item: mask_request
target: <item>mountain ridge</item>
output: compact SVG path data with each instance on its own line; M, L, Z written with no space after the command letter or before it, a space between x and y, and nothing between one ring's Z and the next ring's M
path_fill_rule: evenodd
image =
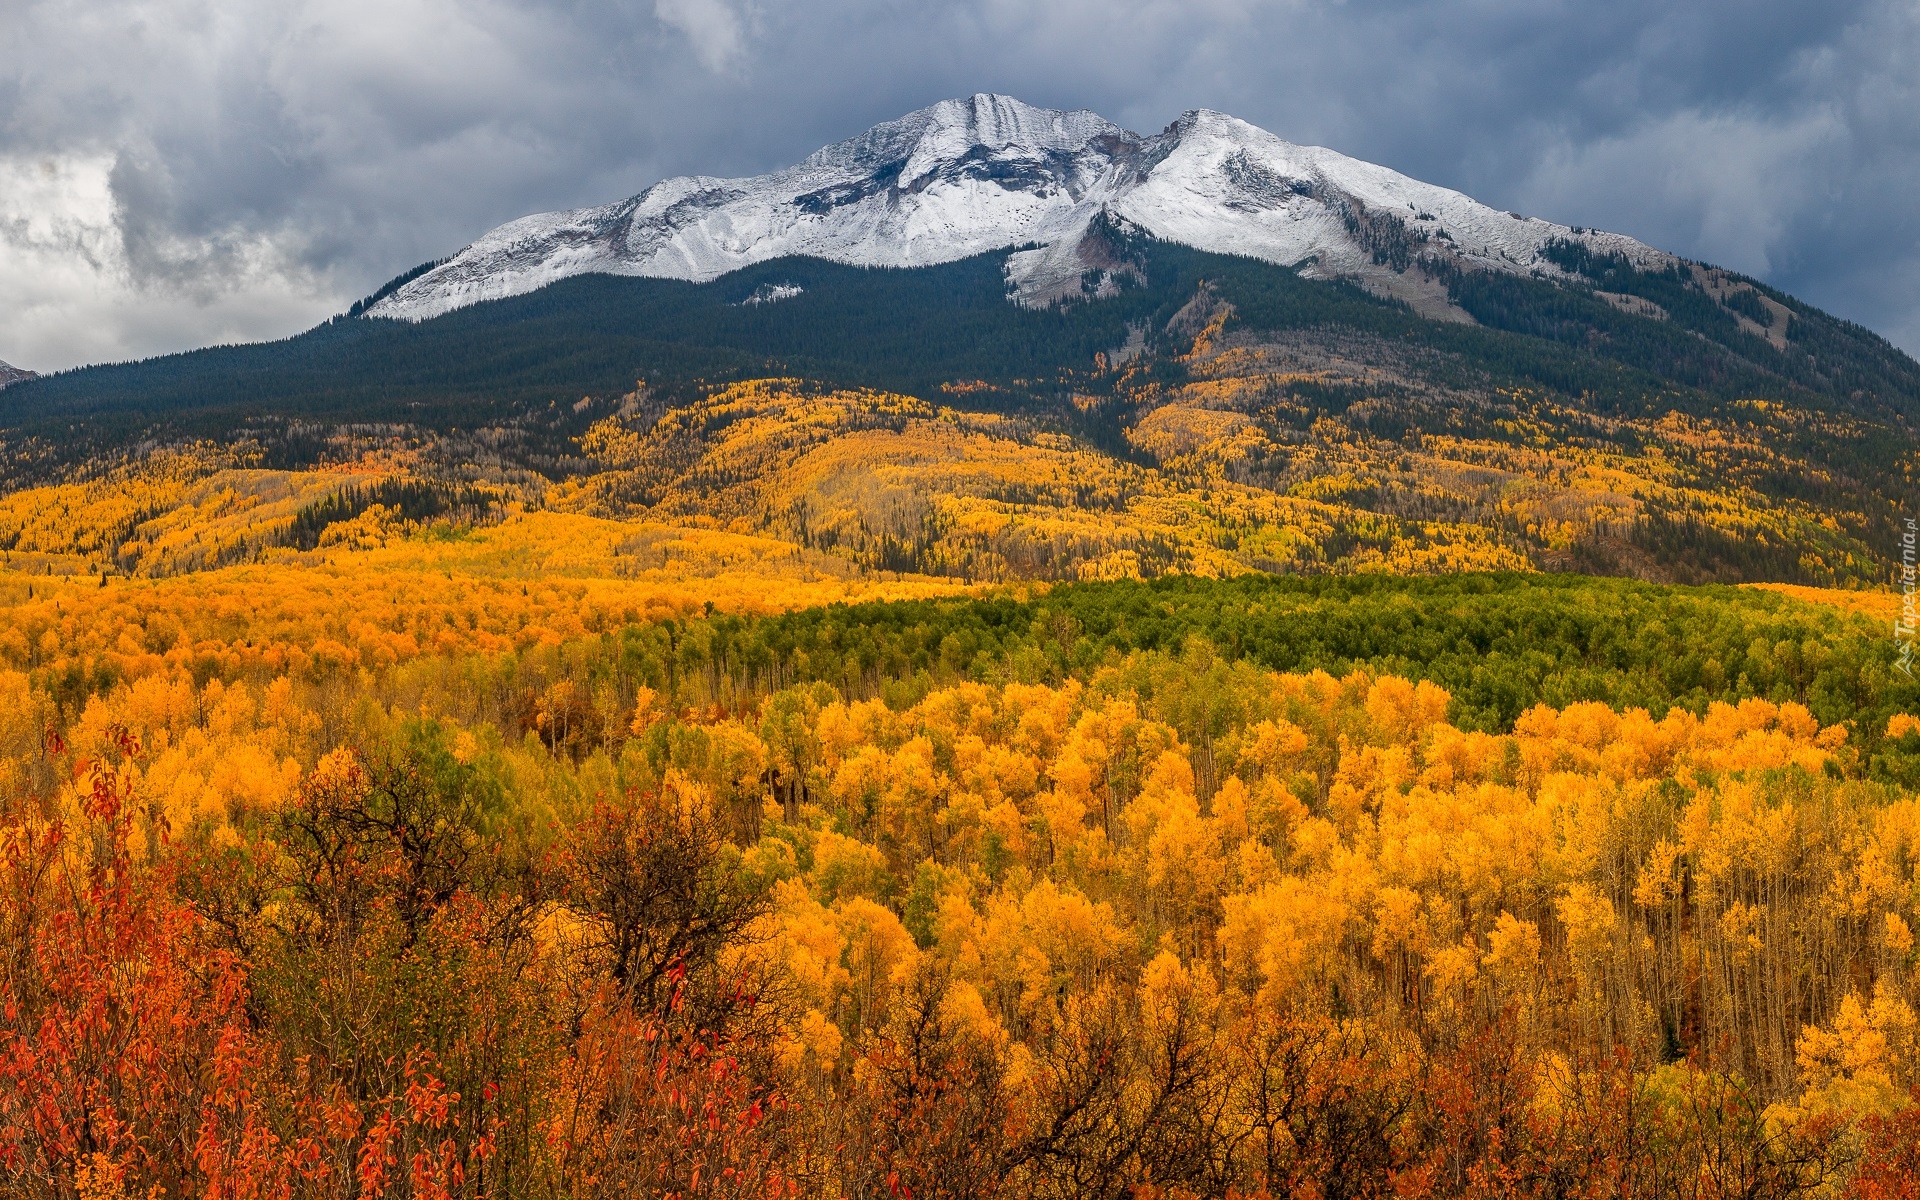
M365 315L419 321L487 300L523 294L572 275L595 273L707 281L761 261L800 254L858 266L925 267L1004 250L1009 294L1029 306L1079 299L1122 285L1086 237L1100 222L1117 222L1167 241L1215 253L1244 255L1322 279L1347 278L1437 319L1469 320L1434 276L1434 266L1566 277L1547 249L1563 242L1646 269L1672 266L1678 259L1634 239L1502 212L1463 195L1324 148L1295 145L1227 114L1191 109L1156 135L1145 138L1087 110L1044 110L1002 95L983 93L930 106L821 149L789 168L745 178L675 177L614 204L526 216L498 227L364 306Z
M733 230L735 251L777 255L699 281L601 270L614 250L672 254L720 245L729 181L668 181L646 203L663 212L691 199L678 230L640 220L643 195L522 247L523 291L414 320L356 319L448 284L514 283L471 252L406 272L341 316L289 339L58 373L0 393L0 548L49 567L168 573L285 549L276 521L312 531L469 511L476 486L501 504L768 538L834 570L968 581L1262 572L1441 572L1479 566L1709 580L1863 585L1886 578L1920 435L1920 366L1882 339L1752 279L1606 235L1519 218L1329 152L1291 146L1232 118L1196 111L1156 138L1139 138L1091 113L1055 113L986 97L936 106L820 151L759 198L792 229L847 233L846 248L939 255L996 242L964 258L922 266L856 265ZM45 512L98 511L84 538L47 534ZM143 481L152 502L127 508L126 481ZM348 474L384 479L353 492L339 492ZM1222 232L1232 253L1188 243Z

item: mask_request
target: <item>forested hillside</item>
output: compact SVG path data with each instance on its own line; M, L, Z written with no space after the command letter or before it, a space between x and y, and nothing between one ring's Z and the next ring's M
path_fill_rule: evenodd
M1826 585L1879 578L1893 543L1920 393L1920 367L1876 338L1736 276L1700 267L1656 273L1567 251L1578 287L1517 276L1449 275L1446 286L1479 325L1430 321L1356 288L1108 230L1106 298L1036 310L1009 304L992 258L920 270L861 270L810 260L777 260L706 285L589 276L417 325L348 317L291 340L78 371L10 388L0 400L1 448L14 487L53 483L150 493L158 444L168 471L348 469L456 489L486 485L498 501L548 502L622 520L639 516L771 536L870 568L971 580L1200 573L1533 566L1686 581L1766 579ZM157 569L128 525L99 549L122 568ZM855 436L836 461L814 449ZM132 524L167 519L160 500Z
M1348 284L1310 281L1270 265L1115 233L1111 252L1125 267L1111 296L1039 310L1008 304L1001 264L991 255L920 269L855 268L809 259L783 259L745 269L708 284L591 275L417 324L343 316L285 342L209 349L127 364L84 368L38 379L0 399L6 427L37 432L83 416L110 432L141 424L204 432L231 418L393 421L402 406L424 409L406 420L433 428L472 428L518 412L627 389L637 377L667 384L790 373L832 384L931 393L946 383L979 378L1044 400L1086 386L1096 355L1124 346L1132 327L1180 340L1167 326L1206 280L1235 308L1234 326L1260 332L1333 327L1406 339L1455 355L1498 384L1525 383L1618 403L1630 396L1809 399L1876 415L1912 417L1920 396L1920 367L1877 336L1743 277L1702 267L1695 277L1638 272L1625 262L1565 255L1585 289L1517 276L1453 275L1448 289L1481 326L1428 321ZM799 290L775 303L744 303L776 286ZM1619 307L1622 295L1647 305Z

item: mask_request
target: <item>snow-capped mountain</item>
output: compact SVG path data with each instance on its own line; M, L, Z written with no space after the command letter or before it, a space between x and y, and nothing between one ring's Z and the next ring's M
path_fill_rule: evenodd
M530 216L505 224L371 305L369 315L419 321L477 302L523 294L572 275L596 273L706 281L758 262L800 254L863 266L928 266L1004 249L1010 291L1021 303L1042 304L1102 287L1100 271L1116 265L1092 230L1131 226L1166 241L1274 262L1317 278L1349 277L1435 316L1453 316L1444 289L1421 264L1448 260L1470 269L1561 274L1542 252L1555 239L1584 241L1596 252L1621 254L1646 267L1670 257L1625 236L1577 229L1490 208L1462 194L1321 148L1297 146L1232 116L1208 110L1190 111L1154 137L1136 135L1091 112L1042 110L1005 96L983 94L934 105L825 148L793 167L749 179L686 177L667 180L614 205Z
M26 381L37 377L36 373L9 365L5 361L0 361L0 388L4 388L12 384Z

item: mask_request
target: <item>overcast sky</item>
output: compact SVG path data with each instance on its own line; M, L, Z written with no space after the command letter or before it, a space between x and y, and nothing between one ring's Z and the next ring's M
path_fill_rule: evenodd
M1662 248L1747 271L1920 352L1920 0L1450 0L1423 4L1382 0L640 0L619 4L571 0L0 0L0 359L41 371L228 341L286 336L338 311L410 265L455 251L492 225L529 212L613 201L674 173L750 174L789 164L823 144L945 97L998 90L1044 106L1087 107L1140 132L1156 131L1189 107L1221 108L1296 142L1322 144L1521 212L1629 233Z

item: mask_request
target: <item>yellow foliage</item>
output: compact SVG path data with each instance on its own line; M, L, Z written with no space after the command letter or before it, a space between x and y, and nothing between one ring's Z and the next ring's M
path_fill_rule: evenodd
M1430 1024L1502 1017L1527 1052L1661 1054L1675 1035L1735 1046L1771 1098L1795 1097L1802 1110L1882 1111L1920 1076L1912 971L1920 856L1920 800L1831 777L1852 751L1801 705L1752 700L1663 716L1583 702L1526 711L1507 735L1455 729L1442 688L1393 676L1265 673L1199 652L1111 660L1082 683L972 682L887 689L884 699L802 684L763 702L713 689L698 708L664 678L615 694L588 671L531 652L655 584L589 568L596 555L615 557L622 526L574 513L523 513L457 543L416 540L199 575L197 599L172 579L53 585L12 603L35 670L89 659L124 664L122 680L62 717L23 670L0 670L0 787L43 799L45 815L78 820L88 779L45 748L50 721L91 769L122 772L150 829L190 845L240 846L302 799L365 797L370 773L354 750L404 719L440 714L454 759L505 781L520 828L558 828L602 799L654 788L691 812L727 817L727 869L769 884L771 906L738 953L740 966L777 979L776 1054L808 1089L861 1063L926 979L942 979L941 1018L1018 1078L1048 1038L1095 1014L1095 997L1123 997L1146 1028L1180 1018L1222 1022L1345 1006L1390 1040ZM522 648L518 727L446 715L486 663L452 651ZM581 567L522 586L504 565L535 543ZM542 953L567 954L584 935L550 910L533 922ZM653 616L700 611L690 592L650 592ZM307 673L319 654L387 671ZM597 741L570 749L561 722L593 720ZM785 594L765 583L728 601L770 608ZM362 587L370 560L386 562L380 593ZM135 757L116 749L130 732L144 749Z
M1876 986L1871 1002L1863 1002L1858 993L1848 992L1828 1027L1805 1027L1795 1044L1795 1058L1803 1074L1806 1091L1801 1100L1802 1109L1813 1111L1831 1110L1888 1114L1898 1109L1920 1066L1920 1024L1912 1007L1883 982Z
M449 542L418 535L391 539L381 548L332 547L307 554L279 553L254 563L188 575L100 582L64 574L41 576L0 569L0 661L22 670L107 666L127 679L208 663L224 675L298 673L329 666L378 668L432 654L513 651L576 639L618 622L685 618L712 605L727 612L766 613L830 602L917 597L957 591L957 584L931 580L865 580L782 541L710 530L639 528L672 537L648 544L665 558L635 557L636 526L577 515L539 511L522 513Z

